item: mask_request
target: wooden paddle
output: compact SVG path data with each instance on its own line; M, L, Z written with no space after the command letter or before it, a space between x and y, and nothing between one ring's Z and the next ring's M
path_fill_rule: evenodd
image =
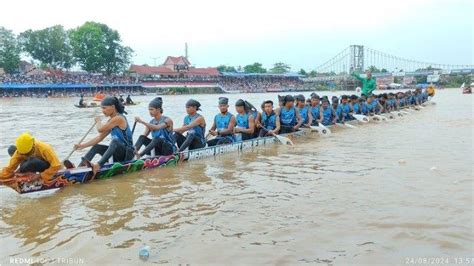
M206 134L205 138L206 142L210 140L211 138L212 137L215 137L212 135L211 134L210 132ZM213 139L215 138L212 138Z
M132 137L133 135L133 134L135 130L137 123L137 121L135 121L132 128Z
M78 144L81 144L89 133L90 133L95 126L96 125L96 121L95 120L93 124L81 139ZM75 151L77 150L74 148L67 157L63 160L63 163L64 165L67 160L70 164L69 159L70 157L74 152Z
M367 116L359 114L353 114L352 116L358 121L364 123L365 123L369 122L369 118Z
M324 136L327 136L331 134L332 132L328 129L330 128L325 127L322 123L319 123L319 126L310 126L311 130L316 131L320 134Z
M374 114L373 117L378 119L382 121L387 121L387 118L386 117Z
M359 127L357 127L349 124L343 123L337 123L335 124L341 127L345 127L355 129Z
M270 130L269 130L262 126L262 128L268 132L274 137L281 143L287 145L294 145L294 144L289 138L276 134L275 134Z

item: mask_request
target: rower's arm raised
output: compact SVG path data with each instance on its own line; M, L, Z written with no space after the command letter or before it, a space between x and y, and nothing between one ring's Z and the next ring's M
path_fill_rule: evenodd
M361 75L355 72L354 71L351 75L360 81L363 81L363 78L361 77L359 76Z

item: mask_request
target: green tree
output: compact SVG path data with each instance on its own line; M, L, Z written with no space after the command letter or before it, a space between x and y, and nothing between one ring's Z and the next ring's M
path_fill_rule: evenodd
M90 72L100 72L108 74L124 72L128 68L133 51L129 46L123 46L119 33L104 24L93 22L87 22L79 27L70 31L70 40L75 60L79 63L83 70Z
M36 31L28 30L19 35L19 42L23 50L29 54L34 59L40 61L42 65L54 68L70 68L72 65L72 49L69 43L69 39L67 31L60 25L56 25L51 27Z
M280 74L289 72L291 68L290 66L286 64L281 62L278 62L274 64L273 68L270 69L270 72L273 73Z
M318 73L316 72L318 71L312 70L309 74L310 77L316 77Z
M373 73L379 73L380 71L378 68L372 65L373 66L369 66L369 68L367 70Z
M220 72L237 72L236 68L232 66L219 65L219 66L215 68Z
M3 27L0 27L0 68L2 68L8 73L12 73L17 70L20 63L20 48L14 34L9 30Z
M416 81L417 85L419 83L426 83L427 81L427 76L415 76Z
M303 69L299 69L301 70L297 73L304 76L306 76L309 74Z
M464 74L466 75L460 75L448 76L443 82L439 82L444 85L448 88L459 88L464 82L466 86L467 86L471 84L471 78L469 74Z
M384 68L383 68L379 71L382 73L388 73L388 70Z
M246 65L244 68L244 72L249 73L265 73L268 71L264 68L263 68L261 63L257 63L257 62L251 65Z

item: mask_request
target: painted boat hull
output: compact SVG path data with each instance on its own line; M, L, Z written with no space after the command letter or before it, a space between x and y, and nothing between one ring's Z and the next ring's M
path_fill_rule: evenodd
M199 160L205 158L214 157L222 154L234 152L241 152L260 146L272 144L279 141L274 137L265 137L229 144L203 148L184 152L168 156L161 156L151 157L119 163L118 162L104 165L96 175L94 180L106 179L114 176L142 171L143 170L169 166L174 166L185 161ZM46 182L42 180L38 180L30 182L19 182L9 185L20 194L29 193L59 188L74 184L86 183L92 180L93 174L90 168L83 167L72 169L62 170L55 174L50 181ZM307 131L300 131L283 135L291 139L304 136L311 133Z

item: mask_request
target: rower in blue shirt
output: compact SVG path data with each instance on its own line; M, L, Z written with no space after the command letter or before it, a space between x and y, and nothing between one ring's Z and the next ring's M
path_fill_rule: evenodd
M232 143L234 139L233 132L236 124L236 120L235 116L228 111L229 106L228 103L228 98L224 97L219 97L218 105L220 112L219 114L215 115L213 124L209 131L209 135L210 134L217 137L208 141L206 145L211 146L220 145Z

